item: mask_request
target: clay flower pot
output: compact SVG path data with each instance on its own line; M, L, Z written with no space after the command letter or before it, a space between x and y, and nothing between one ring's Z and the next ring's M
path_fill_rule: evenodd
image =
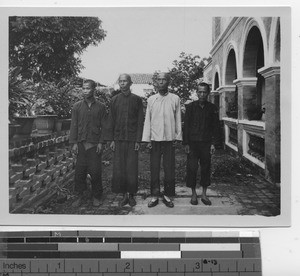
M36 118L36 116L21 116L17 117L14 117L14 119L18 125L20 125L21 126L17 128L16 134L24 136L30 136L33 128L33 124Z
M262 109L258 106L257 106L255 107L254 107L247 109L247 114L248 120L261 120L263 113Z
M57 117L57 115L37 115L35 122L38 133L39 134L49 134L53 133L55 125L55 121Z

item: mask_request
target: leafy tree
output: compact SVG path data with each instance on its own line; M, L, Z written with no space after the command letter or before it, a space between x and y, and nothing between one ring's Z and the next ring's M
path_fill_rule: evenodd
M22 68L18 67L10 67L9 70L9 117L11 121L15 113L19 113L19 115L27 116L30 115L30 110L33 104L32 100L34 96L34 92L32 88L34 83L30 80L23 79L20 73Z
M170 89L173 93L177 94L180 98L182 103L186 102L190 97L192 92L195 91L197 84L197 80L203 78L203 68L205 65L206 58L201 59L198 55L193 56L192 54L187 54L185 52L180 53L179 60L173 60L173 68L169 69L169 73L171 78Z
M21 74L23 78L28 79L32 78L36 82L42 80L58 82L60 79L73 77L77 75L83 67L81 63L80 56L89 45L97 45L105 38L106 33L101 27L101 20L96 17L20 17L14 16L9 18L9 57L10 67L22 67Z

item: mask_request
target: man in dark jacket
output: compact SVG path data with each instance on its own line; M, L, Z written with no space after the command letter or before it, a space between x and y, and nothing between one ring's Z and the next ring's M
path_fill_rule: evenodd
M101 158L103 138L102 131L106 117L106 110L105 105L101 103L94 98L94 93L96 85L93 80L85 80L82 89L83 99L75 104L72 110L72 115L69 140L70 144L73 144L72 149L77 155L77 158L75 170L75 190L80 196L87 187L86 179L88 173L91 177L92 190L93 200L93 205L97 207L97 206L101 205L102 187L102 181Z
M210 184L211 153L212 155L215 151L215 144L219 141L220 137L218 114L218 111L215 105L207 101L208 96L210 92L210 86L206 83L203 82L198 84L197 91L198 100L187 105L184 121L183 139L183 143L185 145L185 150L188 155L187 160L187 174L186 185L192 189L191 205L197 205L198 203L196 191L196 185L198 165L200 159L201 175L200 185L203 189L201 200L205 205L212 205L211 201L207 198L207 188Z
M136 194L138 187L138 153L142 136L144 115L143 114L143 104L141 98L130 91L130 87L132 84L131 76L127 74L121 74L119 77L119 84L121 92L112 98L108 123L107 140L111 140L110 147L114 153L114 158L112 184L112 191L115 193L122 193L123 197L119 204L120 208L127 204L134 207L136 203L134 196Z

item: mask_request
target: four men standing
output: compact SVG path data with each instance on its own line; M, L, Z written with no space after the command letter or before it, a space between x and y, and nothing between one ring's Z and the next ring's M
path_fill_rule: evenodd
M78 155L75 173L75 190L79 193L86 189L85 180L88 172L91 176L94 201L94 206L99 206L102 192L101 171L101 154L103 140L110 141L110 147L114 154L112 189L113 193L122 193L123 197L119 204L120 208L125 205L135 206L136 202L134 196L138 189L138 153L140 146L140 142L148 142L147 147L150 151L150 163L151 179L150 188L152 197L148 204L149 208L156 206L159 202L160 190L160 172L161 156L163 156L164 182L164 190L162 196L163 203L168 207L175 207L171 197L175 195L175 145L177 141L182 141L181 110L180 100L178 96L168 91L170 76L166 73L158 73L156 83L158 93L148 98L146 114L144 119L142 99L138 96L131 93L130 88L132 81L130 75L122 74L119 78L119 84L121 92L112 98L109 117L104 124L106 117L105 106L94 99L95 82L88 80L83 83L84 100L75 104L73 109L70 136L70 142L74 144L73 149ZM211 154L215 151L212 142L218 141L219 137L217 108L207 101L209 90L209 85L205 83L200 83L197 90L198 100L187 106L184 122L183 141L188 158L187 163L187 186L192 189L191 205L198 204L197 196L195 188L196 184L198 164L200 158L201 174L200 184L203 188L201 199L204 204L212 205L206 194L207 188L210 184L210 172ZM105 125L104 134L101 132Z

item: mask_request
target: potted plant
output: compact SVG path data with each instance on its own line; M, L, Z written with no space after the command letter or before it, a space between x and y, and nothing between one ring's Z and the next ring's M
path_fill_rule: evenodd
M68 128L70 124L71 113L72 107L75 101L72 93L71 93L74 87L70 81L63 80L59 83L49 82L44 81L38 84L36 91L36 104L33 106L34 112L37 116L36 122L39 133L46 134L53 132L54 130L61 131L61 129L64 125L65 121L65 128Z
M31 109L33 105L34 100L33 81L29 79L23 79L21 73L22 70L21 67L10 67L9 70L9 137L12 138L16 133L20 136L28 136L31 134L35 117L33 113L32 115Z
M261 120L262 118L262 116L265 111L265 110L264 106L256 105L252 105L247 108L247 114L248 120Z
M226 112L227 116L231 118L237 118L238 116L238 109L237 104L234 100L234 102L229 102L228 104L228 108Z

